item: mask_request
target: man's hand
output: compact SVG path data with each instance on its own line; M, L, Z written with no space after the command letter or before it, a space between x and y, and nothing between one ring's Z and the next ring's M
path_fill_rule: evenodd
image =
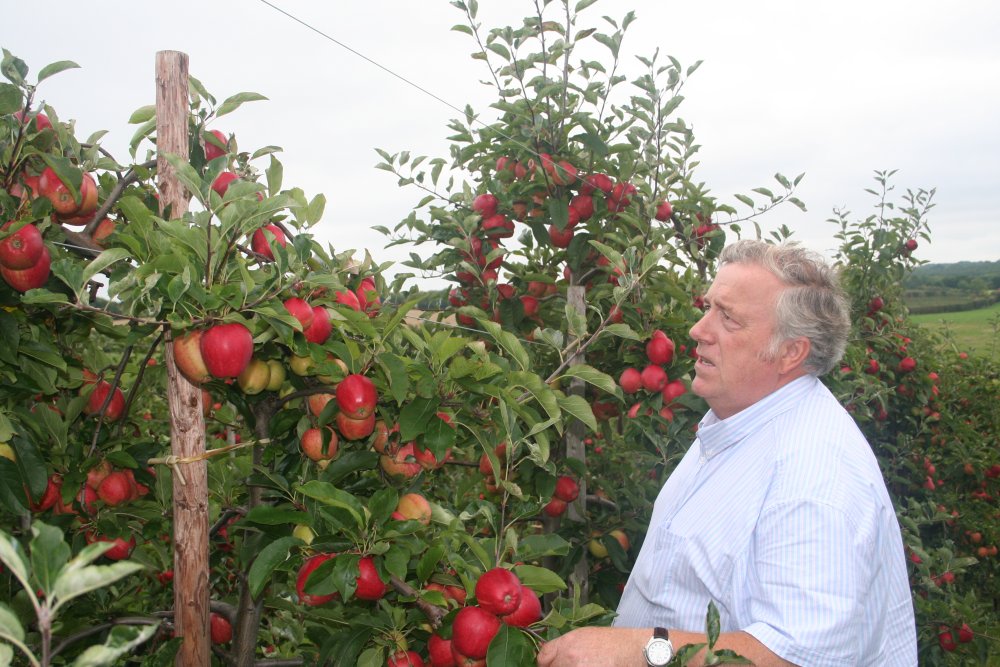
M647 663L643 655L643 648L646 642L652 635L652 629L631 628L586 627L572 631L543 645L537 656L538 667L645 667Z

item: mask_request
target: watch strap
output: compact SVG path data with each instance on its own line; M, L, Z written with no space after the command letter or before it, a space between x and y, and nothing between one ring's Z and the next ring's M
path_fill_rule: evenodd
M656 638L669 639L668 630L664 628L660 627L655 627L653 633L653 637Z

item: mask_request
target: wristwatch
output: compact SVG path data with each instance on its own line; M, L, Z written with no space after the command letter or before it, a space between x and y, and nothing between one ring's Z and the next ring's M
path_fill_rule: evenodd
M670 662L674 655L673 647L668 637L668 631L661 627L656 627L652 636L643 649L644 656L649 667L664 667Z

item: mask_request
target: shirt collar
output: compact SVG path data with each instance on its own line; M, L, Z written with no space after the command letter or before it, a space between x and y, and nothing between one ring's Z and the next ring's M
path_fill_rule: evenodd
M720 420L711 409L699 423L697 435L702 454L705 458L710 458L736 444L774 418L798 404L805 394L811 391L819 381L815 376L808 374L794 380L729 418Z

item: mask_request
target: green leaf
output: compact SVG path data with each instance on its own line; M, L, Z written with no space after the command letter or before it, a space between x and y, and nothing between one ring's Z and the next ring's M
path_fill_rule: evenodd
M30 543L30 558L34 579L46 595L50 594L61 571L68 561L71 555L71 550L64 540L62 529L39 522L35 522L32 527L33 538Z
M53 610L72 599L111 584L125 577L144 569L144 565L130 561L122 561L109 565L90 565L78 568L75 558L63 570L57 579L53 588L52 598L57 600ZM105 542L101 546L107 545L109 549L113 543Z
M111 248L104 251L86 266L82 274L80 284L74 286L74 292L83 300L85 290L90 279L97 274L102 272L115 263L119 261L130 257L130 253L124 248Z
M8 667L12 663L13 657L13 648L7 644L0 643L0 667ZM2 634L2 630L0 630L0 634Z
M0 602L0 638L4 637L8 637L22 643L25 636L24 630L15 614L4 603Z
M254 600L258 599L269 582L272 574L276 568L288 559L289 552L292 547L302 543L297 537L286 536L278 539L265 546L254 560L249 570L248 581L251 595Z
M270 165L265 171L268 187L268 192L273 194L280 191L283 178L283 164L272 155L270 161Z
M326 505L343 509L351 514L359 528L364 528L365 524L363 505L356 497L342 490L338 489L331 484L317 480L311 480L305 484L296 486L297 491Z
M441 559L447 554L448 550L442 542L438 542L431 545L423 555L418 563L416 572L419 581L424 582L432 575Z
M21 91L18 87L8 83L0 83L0 115L7 115L12 114L22 109L23 99Z
M618 388L617 384L612 377L587 364L577 364L566 369L561 377L564 378L578 378L608 393L615 394Z
M500 324L480 318L479 323L483 328L507 353L518 365L521 370L527 370L531 365L527 354L517 337L508 331L504 331Z
M611 324L604 330L609 334L630 340L640 341L645 339L632 329L630 325L622 323L617 324Z
M706 632L708 640L709 648L713 647L718 639L721 625L719 613L713 601L709 600L706 616Z
M534 645L520 629L501 623L501 628L490 643L486 659L489 667L516 667L526 665L531 665L535 663L535 654Z
M13 514L23 516L29 513L25 504L25 499L21 489L24 483L16 465L5 458L0 458L0 504Z
M38 75L38 83L60 72L70 69L79 68L80 66L74 62L70 61L57 61L59 62L52 63L42 68Z
M301 511L284 508L279 508L272 506L258 506L250 510L244 518L245 521L264 525L276 525L308 523L309 519L308 513Z
M156 632L159 626L159 622L141 627L120 625L112 628L104 644L90 647L80 654L74 663L72 667L100 667L114 664L122 656L132 652L134 648L151 638Z
M548 556L564 556L569 553L572 546L566 539L555 533L547 534L526 535L519 540L517 553L520 560L526 561L539 559Z
M382 368L389 383L389 391L397 405L401 405L407 394L410 386L406 362L403 358L391 353L386 352L377 356L376 361Z
M216 117L220 117L229 113L237 109L245 102L267 100L268 98L257 93L251 92L241 92L226 99L219 107L216 112Z
M401 440L405 442L412 440L423 432L431 418L437 410L439 403L437 399L416 397L401 409L399 417L400 433Z
M597 431L598 427L589 402L582 396L571 395L569 396L557 396L557 398L560 409L570 414L583 423L592 431Z
M130 124L138 124L147 122L155 119L156 111L156 105L146 105L134 111L127 122Z
M513 568L522 583L538 593L543 594L556 591L567 590L567 585L559 575L548 569L541 567L529 565L518 565Z

